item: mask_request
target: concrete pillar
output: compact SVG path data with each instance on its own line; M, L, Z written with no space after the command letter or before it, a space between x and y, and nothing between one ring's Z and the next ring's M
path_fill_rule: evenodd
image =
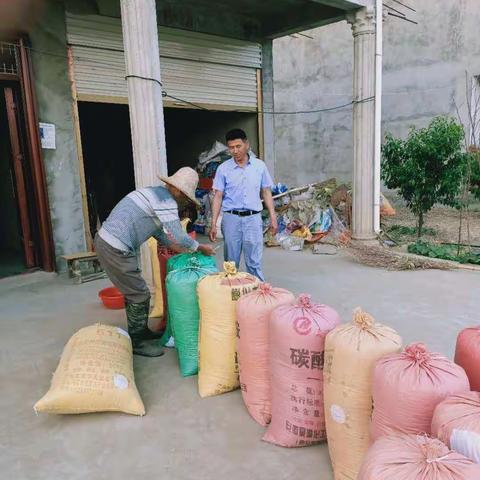
M274 112L274 92L273 69L273 44L272 40L267 40L262 43L262 101L263 112ZM275 115L267 113L263 115L264 160L272 177L275 178Z
M156 15L155 0L121 0L121 10L123 38L125 57L134 164L135 182L137 188L159 184L158 175L167 175L167 167L165 137L162 92L160 70L160 61ZM144 277L152 291L153 280L149 250L145 244L141 250L141 265Z
M354 100L361 103L355 103L353 109L354 172L353 177L353 203L352 226L352 239L359 241L373 241L376 237L374 230L374 144L375 122L375 103L373 98L375 93L375 11L373 6L360 9L347 16L347 21L351 24L354 40L354 89L353 96Z

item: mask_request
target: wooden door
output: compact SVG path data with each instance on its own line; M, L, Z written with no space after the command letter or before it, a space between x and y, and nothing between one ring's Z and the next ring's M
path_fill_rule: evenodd
M14 173L17 201L19 212L21 230L21 234L25 259L26 267L31 268L35 266L35 253L28 204L27 187L24 169L25 158L21 149L19 125L17 105L16 104L13 89L9 87L4 87L4 94L5 97L8 123L10 136L11 154Z

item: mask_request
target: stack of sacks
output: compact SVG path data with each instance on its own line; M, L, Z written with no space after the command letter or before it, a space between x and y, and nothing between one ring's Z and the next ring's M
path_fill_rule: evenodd
M452 449L471 459L476 463L480 463L480 393L476 392L467 392L467 393L456 395L449 397L437 406L435 410L432 422L432 435L436 436Z
M258 289L240 298L237 304L237 345L240 375L240 385L244 402L251 416L260 424L265 426L271 422L271 396L269 358L269 324L272 311L281 305L294 303L295 297L291 292L278 288L272 288L269 284L263 283Z
M369 315L356 308L352 323L338 327L327 336L325 350L324 386L326 426L329 450L336 480L352 480L356 478L364 456L369 447L369 432L372 408L372 382L375 363L385 355L400 351L402 343L400 336L392 329L378 323Z
M394 433L417 434L430 434L433 414L436 406L448 396L469 391L469 382L464 370L440 354L428 352L424 344L418 343L407 346L402 353L389 355L378 361L375 368L373 393L374 409L372 417L371 437L372 442L383 435Z
M206 397L221 394L239 388L238 365L236 347L236 304L240 297L250 292L258 287L258 280L252 275L237 271L234 262L224 262L224 272L205 276L198 284L197 291L199 300L200 314L199 339L199 393L201 397Z
M466 328L459 333L457 340L455 356L455 362L465 370L469 379L471 388L474 391L480 391L480 327L474 327L470 328Z
M286 447L297 447L318 443L326 439L323 405L323 372L325 336L342 321L339 316L332 308L325 305L312 303L309 295L300 295L297 302L292 305L284 305L277 308L272 312L270 320L270 358L272 397L272 417L270 425L262 440Z
M135 384L133 368L133 361L131 340L127 332L120 328L98 324L83 328L74 334L69 340L63 351L59 364L53 377L49 391L34 406L35 411L60 414L74 414L95 412L114 411L127 413L135 415L145 415L145 409Z
M168 304L170 329L175 340L175 344L178 355L180 369L182 376L196 375L198 371L198 344L199 310L197 292L197 284L206 275L217 272L214 258L195 253L196 254L184 254L173 257L168 261L167 268L171 270L166 279L166 285Z
M350 478L357 480L480 480L480 466L474 463L469 459L457 452L451 450L444 444L440 440L418 435L397 434L395 435L382 437L375 442L370 449L364 461L358 476Z

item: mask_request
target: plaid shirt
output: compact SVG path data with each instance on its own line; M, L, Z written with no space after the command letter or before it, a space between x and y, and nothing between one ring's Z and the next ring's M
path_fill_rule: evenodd
M179 219L177 203L166 188L158 186L139 189L132 192L125 197L117 204L103 224L98 234L105 241L113 247L123 251L136 252L142 244L152 236L158 240L164 247L170 248L175 245L189 251L196 251L199 244L184 232Z

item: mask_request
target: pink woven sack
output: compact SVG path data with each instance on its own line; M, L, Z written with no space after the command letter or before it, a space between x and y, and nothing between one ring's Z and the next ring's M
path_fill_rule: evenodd
M424 436L397 434L397 435L381 437L371 446L360 470L357 480L480 480L480 466L476 464L461 454L451 450L439 440Z
M270 323L270 361L272 388L272 421L262 440L286 447L304 446L318 443L326 439L323 405L323 371L325 338L328 332L340 324L341 320L337 312L328 306L312 303L309 295L300 295L295 305L280 306L272 312Z
M476 463L480 463L480 393L473 391L449 397L438 405L435 410L432 422L432 435L436 436L452 449L464 455L472 460Z
M464 329L460 332L457 338L455 357L455 362L463 368L465 369L470 382L471 389L474 391L480 391L480 327L473 327Z
M379 360L376 365L374 373L373 394L374 407L371 428L371 440L373 441L382 436L394 433L417 434L430 434L433 414L436 406L447 397L454 394L470 391L468 379L464 370L442 355L429 352L424 344L416 343L408 346L402 353L389 355Z
M294 294L284 289L274 288L264 282L258 289L242 297L238 300L236 308L237 316L237 349L240 372L240 385L244 402L252 418L265 427L271 421L271 399L270 372L268 363L269 345L269 326L270 316L273 310L281 305L293 303L295 299Z

